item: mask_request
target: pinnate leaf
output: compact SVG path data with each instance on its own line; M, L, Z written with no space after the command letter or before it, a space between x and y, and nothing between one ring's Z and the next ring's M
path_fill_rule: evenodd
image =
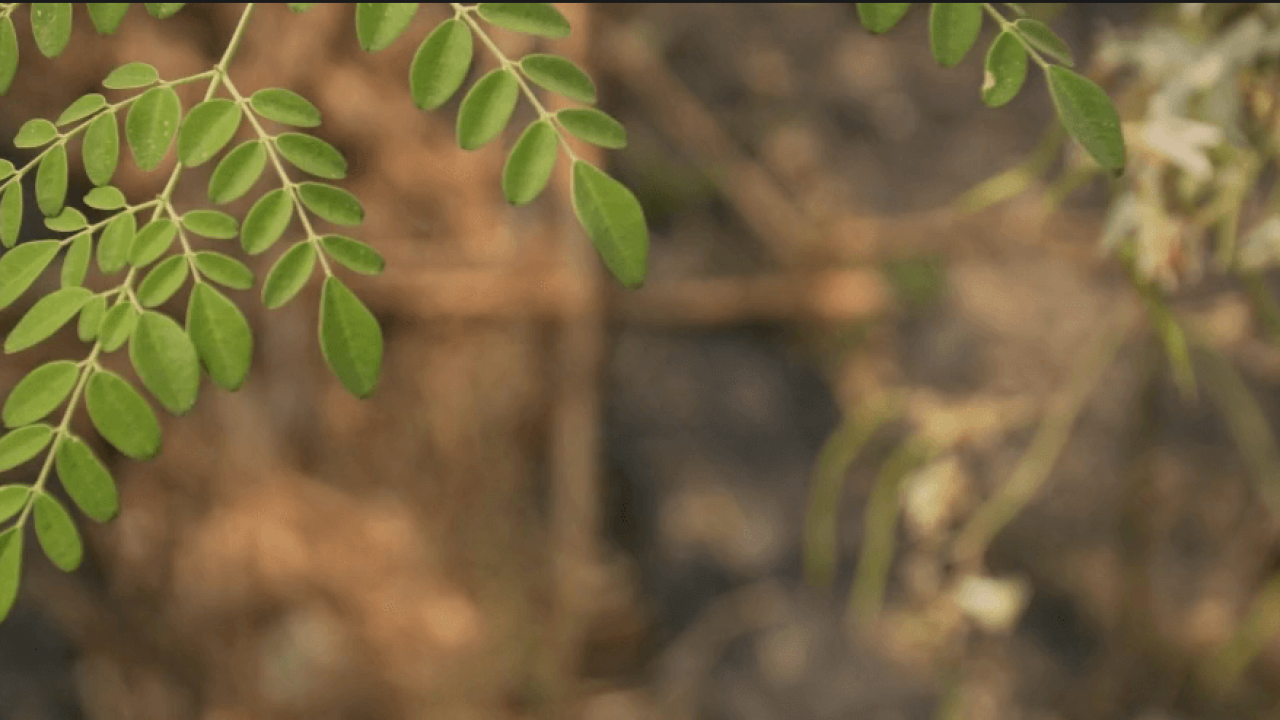
M356 26L358 42L366 52L377 52L389 47L407 28L418 8L419 3L356 3Z
M239 231L239 224L233 216L219 211L207 210L192 210L182 216L181 221L184 227L199 236L215 239L233 239Z
M310 174L327 179L342 179L346 177L347 162L338 150L322 139L309 135L297 133L282 133L275 138L276 147L284 158L296 167Z
M247 321L234 303L208 284L197 284L193 289L189 302L186 323L188 332L200 359L211 379L224 390L235 391L241 387L247 376L251 364L253 343L252 334Z
M91 375L85 390L86 409L96 430L114 447L129 458L144 460L155 457L159 453L161 432L158 420L149 404L136 389L120 376L110 371L102 370ZM64 472L61 447L57 459L64 486L68 486L67 476L71 473ZM82 458L72 457L73 465L83 465Z
M49 58L58 57L65 49L70 39L72 27L72 5L68 3L41 3L32 3L30 15L33 37L41 54Z
M56 232L73 232L85 228L88 223L82 212L75 208L66 206L57 215L45 218L45 224L47 228Z
M41 240L21 244L0 256L0 309L7 307L32 285L53 260L61 246L58 240Z
M153 66L142 62L130 62L111 71L103 81L103 86L109 89L128 89L142 87L153 84L159 80L159 73Z
M203 250L195 255L196 267L205 277L226 287L239 290L246 290L252 288L254 281L254 274L249 268L238 260L225 254Z
M233 149L220 161L210 179L208 195L211 201L218 204L224 204L235 200L244 195L260 177L267 160L267 153L261 141L257 140L249 140Z
M182 123L178 138L178 157L183 164L190 167L198 166L206 162L225 147L235 134L241 121L241 108L236 102L223 98L215 98L201 103L192 108Z
M282 88L267 88L258 91L251 97L250 103L255 112L264 118L288 125L305 128L316 127L321 123L321 113L312 103L296 93Z
M12 430L0 437L0 472L8 470L32 459L49 444L53 436L53 428L46 424L34 424Z
M68 159L65 145L56 145L48 151L38 165L36 176L35 190L38 207L45 216L56 216L62 211L65 201L68 184Z
M1112 171L1122 171L1125 164L1125 148L1118 114L1104 91L1090 80L1061 66L1049 66L1046 70L1052 100L1065 129L1103 168Z
M48 494L39 491L34 498L34 523L38 541L46 555L54 565L65 572L71 572L79 566L83 558L83 545L73 521L61 504Z
M323 354L330 369L352 394L360 398L368 397L375 389L380 371L383 352L383 341L381 329L373 315L363 304L337 277L329 276L325 281L322 291L320 317L320 342Z
M483 3L478 6L478 13L486 21L503 29L555 39L562 39L570 36L571 26L567 19L549 3Z
M589 76L571 60L559 56L547 54L529 54L520 61L521 70L536 84L550 91L555 92L577 101L590 104L596 101L596 88Z
M99 341L104 352L113 352L122 346L131 336L137 325L138 312L130 302L120 302L107 310L99 330Z
M6 353L14 353L28 348L42 341L56 332L81 310L93 295L91 291L81 287L69 287L57 290L43 297L34 304L11 331L5 342L4 348Z
M243 250L253 256L270 248L279 238L287 227L292 218L294 204L283 187L264 194L254 205L246 216L241 231L241 242Z
M139 286L137 293L138 300L144 307L152 308L162 304L175 294L186 280L189 273L189 265L185 256L175 255L164 260L152 268Z
M618 280L626 287L635 288L643 284L647 270L649 236L642 210L636 197L622 184L585 162L578 161L573 164L571 179L571 189L574 211L606 265Z
M70 394L79 376L78 366L75 362L63 360L46 363L32 370L11 389L0 413L6 426L13 428L27 425L42 419L63 403Z
M518 81L509 70L497 69L488 73L475 84L463 99L459 110L457 122L457 142L462 149L475 150L490 142L505 128L515 108L519 92Z
M126 121L126 138L137 166L144 171L155 170L163 160L177 132L181 118L181 104L175 91L170 87L155 87L145 92L130 108Z
M75 100L56 120L56 124L60 126L82 119L107 106L106 98L98 93L90 93Z
M98 522L106 522L114 518L118 511L118 491L107 469L82 440L74 435L69 435L60 443L55 458L55 468L63 486L70 498L85 515ZM133 394L154 422L154 415L141 397L135 391ZM156 423L152 428L154 432L155 452L159 450L159 427ZM124 415L125 422L129 417L127 411ZM127 405L118 409L128 411ZM150 437L140 439L150 441Z
M529 125L510 152L503 171L502 186L506 199L515 206L531 202L546 186L550 179L558 154L558 135L548 120L538 120Z
M103 210L113 210L121 208L127 204L127 200L123 194L117 187L109 186L96 187L85 195L84 200L85 204L93 208Z
M320 183L306 182L300 184L297 189L301 200L305 207L321 218L334 224L350 226L358 225L364 220L364 210L358 199L343 189Z
M119 128L114 113L105 113L92 121L86 129L82 149L83 160L86 174L95 187L109 183L117 167L119 156Z
M93 246L92 236L86 232L76 237L71 243L63 261L60 280L63 287L82 286L90 263Z
M581 140L604 148L619 149L626 147L627 137L625 128L616 120L600 110L593 108L573 108L559 111L556 115L557 121L571 134Z
M100 237L97 249L97 262L100 270L106 274L112 274L124 268L128 261L130 250L135 240L137 229L135 216L131 213L123 213L108 222Z
M982 5L978 3L933 3L930 16L930 42L933 55L937 62L944 67L952 67L962 61L976 41L981 29L983 13Z
M442 105L455 94L465 80L473 58L473 39L470 28L461 20L452 18L440 24L421 44L415 54L410 67L410 83L411 95L416 106L425 110L433 110Z
M43 118L35 118L25 122L19 129L13 140L14 146L20 148L29 148L38 147L49 143L57 137L57 130L53 123Z
M313 270L316 258L314 247L310 242L302 242L295 245L282 255L272 267L264 281L262 294L264 306L270 309L281 307L294 297L305 285Z
M138 232L132 243L129 254L129 262L134 266L140 268L150 264L161 257L171 246L177 234L177 228L174 222L166 218L160 218L149 223Z
M196 350L190 338L180 325L171 318L154 311L143 311L129 342L129 354L131 362L143 384L162 405L175 415L185 414L194 406L199 388L199 365Z
M89 342L97 338L99 329L106 312L106 298L102 295L98 295L90 300L82 309L78 323L78 335L81 341Z
M981 90L983 102L990 107L999 107L1011 101L1021 89L1026 78L1028 57L1024 46L1013 33L1004 30L991 45L985 60L984 79Z
M329 256L347 268L355 272L367 275L378 275L385 269L385 261L379 253L367 244L341 235L326 235L321 240L322 247Z

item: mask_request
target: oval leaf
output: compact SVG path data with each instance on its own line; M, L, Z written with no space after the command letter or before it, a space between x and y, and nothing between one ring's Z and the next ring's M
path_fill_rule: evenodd
M68 180L68 163L65 145L57 145L48 151L38 166L36 177L35 191L38 207L45 216L55 216L62 211L66 196Z
M549 3L483 3L478 6L478 14L489 23L508 30L555 39L562 39L570 36L571 26L567 19Z
M72 5L68 3L32 3L30 15L33 37L41 54L49 58L57 57L64 51L70 39L72 27Z
M73 207L64 207L57 215L45 218L45 224L48 229L58 232L72 232L83 229L88 225L87 220L79 210Z
M193 108L182 123L178 138L178 157L183 164L192 167L205 163L225 147L235 134L241 121L241 110L239 104L224 98L217 98L202 102Z
M335 277L329 276L325 281L322 291L320 318L320 342L323 354L331 370L351 393L360 398L368 397L375 389L380 371L383 352L383 341L381 329L373 315L353 293Z
M23 185L19 182L11 182L7 188L0 197L0 244L7 248L13 248L21 228L24 210ZM0 296L5 295L5 289L0 285Z
M347 163L340 152L324 140L308 135L297 133L283 133L275 138L276 147L284 158L296 167L315 176L330 179L341 179L346 177Z
M307 282L313 270L316 257L314 247L310 242L303 242L295 245L279 258L269 272L263 284L263 305L269 309L281 307L295 296Z
M387 48L405 31L412 20L418 8L419 3L357 3L356 12L356 28L358 41L365 51L376 52Z
M118 511L118 491L107 469L84 442L73 434L63 439L58 448L55 459L55 468L63 486L70 498L85 515L98 522L106 522L114 518ZM141 397L134 392L137 401L141 402L147 413L151 413L150 408ZM159 428L158 424L154 426L157 452L159 445ZM126 405L117 409L124 412L130 410ZM154 421L154 414L149 416Z
M142 87L153 84L159 80L158 71L151 65L141 62L130 62L113 70L103 81L103 86L110 89L128 89Z
M56 124L60 126L82 119L105 107L107 103L105 97L98 93L90 93L79 98L70 105L56 120Z
M311 102L294 92L279 88L267 88L258 91L251 97L250 103L255 112L267 119L291 126L308 128L318 126L321 122L321 113Z
M364 210L358 199L346 191L336 187L318 183L306 182L299 185L297 189L301 200L305 207L321 218L331 223L349 226L359 225L364 220Z
M111 113L105 113L92 121L86 129L82 149L83 161L87 177L96 187L109 183L117 167L119 156L119 130L115 115Z
M83 557L83 548L81 539L69 514L54 498L44 493L36 493L34 500L34 521L37 538L46 555L54 565L65 572L71 572L79 566Z
M524 57L519 64L522 71L535 83L543 88L577 101L590 104L596 101L596 88L589 76L573 62L565 58L547 54L532 54Z
M99 268L103 273L112 274L124 268L128 261L129 253L136 235L136 219L132 213L126 213L118 216L110 221L104 229L100 237L97 252L97 261Z
M264 168L267 160L267 153L261 141L251 140L238 146L226 155L218 164L210 179L208 194L211 201L218 204L224 204L240 198L256 183Z
M186 257L179 255L175 255L158 264L151 269L139 287L137 293L138 301L145 307L151 308L160 305L173 296L187 279L189 268Z
M106 296L98 295L92 299L82 308L78 324L78 335L81 341L90 342L96 338L104 316L106 312Z
M86 232L76 237L72 242L64 259L60 278L62 287L82 286L87 273L93 248L91 235Z
M189 335L211 379L224 390L235 391L242 386L251 364L253 343L252 333L246 320L236 305L210 285L200 284L193 288L188 307L186 322Z
M239 233L239 224L233 216L222 212L210 210L192 210L183 215L181 219L182 225L190 231L203 237L226 240L234 238Z
M625 129L619 122L602 111L592 108L560 110L555 116L558 122L571 134L581 140L604 148L619 149L626 147L627 137Z
M1052 100L1065 129L1103 168L1112 171L1122 171L1125 164L1125 148L1118 114L1104 91L1091 81L1061 66L1050 66L1046 69Z
M608 268L625 287L634 288L643 284L647 270L649 236L642 210L635 196L622 184L585 162L576 161L572 169L571 191L574 210Z
M412 61L410 71L410 83L411 95L416 106L425 110L433 110L442 105L455 94L465 80L471 64L473 55L473 37L466 23L456 18L452 18L440 24L420 45Z
M18 514L27 503L31 490L29 486L14 484L0 486L0 522L6 521ZM1 444L4 439L0 439Z
M13 430L0 437L0 471L6 471L30 460L48 445L53 436L53 428L46 424L35 424Z
M1028 58L1024 45L1011 33L1006 31L1000 33L989 49L985 62L984 79L981 90L983 102L990 107L999 107L1011 101L1018 93L1022 87L1026 78Z
M87 3L91 21L98 35L110 35L115 32L126 13L129 3Z
M175 14L185 6L185 3L144 3L149 14L158 19L166 19Z
M558 134L547 120L537 120L524 131L509 155L503 171L502 186L504 194L511 204L520 205L530 202L545 188L550 179L558 154Z
M279 238L287 227L292 218L293 210L293 203L284 188L278 188L262 196L254 205L245 218L241 232L241 243L244 250L251 255L258 254L270 248Z
M197 268L207 279L233 289L246 290L252 287L255 279L252 270L239 261L225 254L215 252L205 251L196 254L195 261Z
M177 132L181 118L181 104L175 91L170 87L156 87L147 91L132 105L126 118L125 135L137 166L144 171L155 170L163 160Z
M93 208L103 210L113 210L122 208L127 204L127 200L123 194L117 187L109 186L96 187L87 193L84 198L85 204Z
M23 537L18 527L13 527L0 533L0 620L4 619L9 613L17 597L21 567L21 561L23 549Z
M51 336L77 314L93 295L92 291L79 287L70 287L57 290L43 297L32 306L13 329L7 338L4 347L6 353L14 353L28 348Z
M61 242L54 240L41 240L21 244L0 256L0 309L7 307L28 289L53 260L61 246Z
M13 140L14 146L20 148L32 148L42 146L54 140L58 134L57 130L53 123L43 118L37 118L26 121L20 128Z
M1014 22L1014 29L1018 32L1036 49L1042 52L1068 67L1073 67L1074 63L1070 49L1062 39L1058 37L1050 27L1042 22L1027 18L1022 18Z
M79 376L78 365L70 361L53 361L35 368L11 389L3 407L2 416L5 425L12 428L30 424L42 419L63 403L70 394Z
M199 384L199 364L195 347L182 327L170 317L153 311L143 311L129 342L129 354L131 362L143 384L162 405L175 415L185 414L195 405Z
M126 456L136 459L150 459L158 454L160 446L160 426L152 408L137 390L119 375L109 371L102 370L93 374L88 381L85 392L86 407L94 428L114 447ZM59 463L59 473L66 487L68 474L62 468L63 453L60 447L57 459Z
M497 69L488 73L475 84L463 99L459 110L457 122L457 140L460 147L466 150L475 150L490 142L504 129L514 110L519 94L518 81L512 73L503 69Z
M937 62L944 67L952 67L961 62L975 43L981 29L983 9L980 3L933 3L930 16L930 42L933 55Z
M857 3L856 8L859 19L864 28L875 34L881 34L893 28L903 18L910 7L910 3Z
M6 94L16 73L19 59L19 47L15 28L10 17L0 18L0 95ZM0 618L4 613L0 612Z
M135 267L142 268L158 259L171 247L177 234L177 226L173 221L166 218L161 218L150 222L139 231L134 239L129 252L129 262Z
M4 159L0 159L0 180L6 179L13 175L15 171L15 167L11 161Z
M138 312L131 303L121 302L106 311L99 332L99 341L104 352L113 352L123 345L131 336L137 324Z
M344 236L336 235L327 235L322 238L321 242L326 254L349 269L358 273L369 275L375 275L381 273L385 267L385 261L378 252L366 244Z

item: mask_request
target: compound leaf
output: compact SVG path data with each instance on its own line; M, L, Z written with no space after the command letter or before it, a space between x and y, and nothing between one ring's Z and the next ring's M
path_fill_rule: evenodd
M302 242L293 246L278 259L269 272L263 284L262 296L264 306L270 309L281 307L294 297L305 285L313 270L316 257L314 246L309 242Z
M1046 69L1052 100L1065 129L1103 168L1112 171L1122 171L1125 164L1125 148L1118 114L1104 91L1091 81L1061 66L1050 66Z
M116 187L108 185L100 187L96 187L87 193L84 198L85 205L100 210L114 210L122 208L127 204L127 200L122 192Z
M381 329L373 315L353 293L336 277L328 276L322 290L320 317L320 342L323 354L331 370L351 393L360 398L368 397L375 389L380 371L383 352L383 341Z
M486 21L503 29L555 39L562 39L570 36L571 26L567 19L549 3L483 3L478 6L478 13Z
M129 342L129 354L131 362L143 384L162 405L175 415L185 414L195 405L199 384L199 364L196 350L190 338L180 325L171 318L154 311L143 311Z
M569 133L581 140L607 149L620 149L626 147L627 137L625 128L616 120L600 110L593 108L575 108L562 110L556 113L556 119Z
M68 435L60 442L55 459L55 468L63 486L70 498L85 515L98 522L106 522L115 517L118 511L118 491L107 469L90 449L79 437ZM132 393L154 422L155 418L146 402L136 392ZM155 433L154 440L157 453L159 448L159 427L156 423L153 428Z
M220 161L210 179L208 194L211 201L217 204L225 204L241 197L256 183L264 168L267 160L267 154L261 140L249 140L236 147Z
M119 375L107 370L100 370L91 376L84 391L87 410L95 429L114 447L129 458L144 460L155 457L159 453L161 432L158 420L151 407L139 392ZM68 474L61 465L63 460L61 448L57 459L60 464L58 470L66 487Z
M58 240L41 240L22 244L0 255L0 309L7 307L32 285L53 260L61 246Z
M252 270L238 260L225 254L209 251L203 251L195 254L195 263L197 268L205 277L226 287L238 290L246 290L252 287L255 279Z
M1021 89L1026 78L1028 57L1022 42L1011 32L1005 31L1000 33L991 46L985 59L984 78L981 90L983 102L990 107L999 107L1011 101Z
M78 325L78 335L81 341L88 342L96 338L104 316L106 312L106 298L102 294L93 298L82 308Z
M282 133L275 138L276 147L284 158L296 167L310 174L327 179L342 179L346 177L347 162L338 150L322 139L299 133Z
M517 102L519 91L518 80L509 70L495 69L477 81L464 98L460 106L457 121L457 142L462 149L473 150L480 148L501 133L510 119Z
M255 92L250 101L251 107L262 117L291 126L308 128L318 126L321 122L321 113L312 103L296 93L282 88L267 88Z
M96 255L99 268L104 274L112 274L124 268L128 261L130 250L135 240L137 229L135 216L131 213L126 213L117 216L108 222L100 237Z
M129 252L129 262L135 267L140 268L150 264L161 257L171 246L177 234L177 226L173 221L167 218L160 218L150 222L139 231L134 239Z
M63 262L60 279L62 287L81 286L87 274L93 247L92 236L86 232L73 239L65 256Z
M199 356L212 380L223 389L234 391L241 387L247 376L251 364L253 343L252 333L247 321L237 306L220 292L208 284L196 284L190 297L186 319L187 331Z
M330 223L349 226L359 225L364 220L364 210L358 199L343 189L329 185L311 182L306 182L298 185L297 189L302 202L311 212Z
M32 459L49 444L53 436L53 428L46 424L34 424L12 430L0 437L0 471L8 470Z
M112 70L103 81L103 86L109 89L128 89L142 87L153 84L159 80L159 73L153 66L142 62L131 62Z
M138 312L130 302L121 302L107 310L99 330L99 342L105 352L113 352L123 345L131 336L137 324Z
M532 201L546 186L550 179L558 154L558 135L548 120L539 120L530 124L522 134L510 153L504 168L502 179L503 192L508 201L514 205L521 205Z
M279 238L287 227L292 218L294 204L284 188L278 188L265 194L255 203L246 216L241 231L241 242L243 250L253 256L270 248Z
M234 238L239 231L239 224L233 216L219 211L209 210L194 210L188 212L181 217L182 225L190 231L203 237L226 240Z
M68 159L65 145L56 145L48 151L38 165L36 176L35 191L38 207L46 217L58 215L64 206L68 184Z
M876 34L884 33L896 26L910 8L910 3L857 3L856 8L859 19L864 28L870 32Z
M4 348L6 353L14 353L28 348L42 341L56 332L81 310L94 294L83 287L69 287L57 290L43 297L34 304L11 331L5 342Z
M155 87L145 92L131 107L126 119L126 138L137 166L144 171L154 170L159 166L173 141L181 119L181 105L176 92L170 87Z
M119 130L115 115L111 113L106 113L92 120L85 132L82 149L83 160L86 174L95 187L109 183L118 165L119 151Z
M980 3L933 3L930 16L930 40L932 53L937 62L944 67L951 67L957 65L965 57L976 41L981 29L983 9Z
M366 52L378 52L388 47L405 31L412 20L418 8L419 3L356 3L356 30L359 43Z
M175 255L164 260L151 269L140 285L137 291L138 300L144 307L152 308L162 304L175 294L186 280L189 273L189 267L186 257L179 255Z
M378 252L365 243L340 235L326 235L321 240L322 247L329 256L347 268L355 272L368 275L375 275L381 273L385 267L385 261Z
M46 493L40 492L34 496L34 521L36 534L40 545L47 556L54 565L65 572L70 572L76 569L83 559L83 545L72 519L60 503Z
M56 232L73 232L85 228L88 223L82 212L75 208L66 206L57 215L45 218L45 224L47 228Z
M467 24L455 17L441 23L421 44L415 54L410 67L410 83L411 95L416 106L425 110L433 110L442 105L455 94L465 80L473 58L473 37Z
M98 93L90 93L79 98L70 105L57 117L56 124L60 126L82 119L107 106L106 98Z
M57 130L53 123L43 118L35 118L25 122L19 129L13 140L14 146L20 148L30 148L42 146L54 140L58 134Z
M215 98L201 103L192 108L183 121L178 137L178 157L185 166L194 167L205 163L221 150L231 140L238 128L241 120L241 108L236 102L223 98Z
M46 363L32 370L11 389L0 413L6 426L13 428L27 425L42 419L63 403L70 394L79 375L77 363L65 360Z
M522 71L535 83L543 88L577 101L590 104L596 102L596 88L589 76L571 60L559 56L547 54L531 54L523 57L519 64Z
M572 166L571 189L574 211L608 268L625 287L635 288L643 284L647 269L649 235L641 207L634 195L622 184L585 162L577 161Z
M70 39L72 27L72 5L68 3L32 3L30 10L30 19L33 35L37 48L42 55L49 58L58 57L65 49Z

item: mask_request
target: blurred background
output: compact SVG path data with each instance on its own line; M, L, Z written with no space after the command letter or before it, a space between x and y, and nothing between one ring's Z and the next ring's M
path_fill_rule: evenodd
M1205 387L1190 397L1168 364L1121 262L1099 250L1110 186L1098 177L1062 184L1083 161L1053 142L1053 105L1034 67L1021 96L1000 111L983 107L978 94L991 25L960 67L942 70L928 54L926 10L918 5L884 38L861 30L853 4L560 5L575 31L555 44L497 31L508 55L551 50L580 62L600 85L601 105L629 129L629 148L594 158L641 198L653 237L647 287L624 293L607 276L570 212L564 164L543 199L515 210L501 198L502 146L464 153L452 139L458 98L432 114L411 107L405 71L421 38L448 15L445 6L423 6L406 36L376 56L359 51L349 5L320 5L297 17L280 5L259 6L230 73L242 93L282 86L313 100L325 117L316 133L345 152L368 219L356 233L388 258L383 277L348 279L383 323L387 350L378 393L355 401L325 369L316 341L318 286L268 314L254 292L232 294L255 326L255 364L245 388L231 395L207 385L189 417L164 419L164 452L155 462L132 462L97 444L120 483L122 514L106 526L86 524L87 563L70 576L56 571L30 542L19 603L0 629L0 717L17 720L526 718L759 720L793 718L1048 720L1262 718L1280 715L1280 612L1275 521L1264 500L1277 458L1267 419L1275 414L1280 361L1241 289L1208 280L1177 296L1177 311L1216 348L1196 356ZM31 117L54 117L120 63L141 59L170 79L206 70L224 50L242 6L194 4L162 22L133 7L115 37L96 38L80 5L70 51L55 61L38 55L19 9L22 66L0 112L0 138ZM1167 11L1151 5L1029 5L1069 42L1082 71L1105 83L1119 72L1090 60L1107 39L1135 37ZM71 331L29 352L0 358L0 392L45 360L84 356ZM123 157L116 182L134 202L160 190L172 159L149 175ZM212 164L184 172L174 199L179 210L202 206ZM58 281L55 270L1 315L0 332ZM1054 173L1007 173L1043 156ZM261 278L285 246L250 261ZM32 482L33 462L6 474L4 482ZM45 235L32 205L23 239ZM472 78L496 63L479 50ZM522 102L512 127L533 116ZM90 187L74 176L72 198Z

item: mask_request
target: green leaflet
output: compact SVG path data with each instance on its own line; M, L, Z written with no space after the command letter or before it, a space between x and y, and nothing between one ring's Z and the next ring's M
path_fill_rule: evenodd
M441 23L421 44L415 54L410 67L410 89L415 105L423 110L433 110L442 105L455 94L465 80L473 58L473 39L470 28L461 20L452 18Z
M327 142L313 136L297 133L282 133L276 137L274 141L279 152L286 160L304 172L327 179L342 179L346 177L347 162L340 152Z
M571 28L567 19L549 3L481 3L477 9L479 15L488 22L504 29L555 39L562 39L570 36Z
M86 407L94 428L114 447L129 458L144 460L155 457L159 453L161 432L158 420L150 406L138 391L117 374L102 369L93 374L88 381L85 392ZM62 471L62 453L60 448L59 457L59 473L66 487L68 474ZM84 464L73 462L84 459L72 457L73 464Z
M1049 26L1042 22L1027 18L1022 18L1014 22L1014 29L1019 33L1038 50L1068 67L1072 67L1074 63L1070 49L1063 40L1057 36Z
M8 520L17 514L27 503L30 496L31 488L25 485L9 484L0 486L0 522Z
M85 204L93 208L103 210L114 210L122 208L127 204L127 200L123 193L116 187L107 185L90 190L84 197Z
M107 103L105 97L98 93L90 93L77 99L63 111L56 120L56 124L60 126L68 124L84 118L105 107Z
M137 228L135 216L131 213L125 213L112 219L103 230L99 240L97 251L97 262L100 270L106 274L116 273L125 267L128 261L130 250L135 240Z
M84 342L89 342L97 338L99 329L106 312L106 296L98 295L90 300L81 310L77 331L79 339Z
M58 448L55 460L55 468L63 486L74 503L86 515L97 522L106 522L114 518L118 511L118 492L109 473L92 451L81 439L73 435L68 435L63 439ZM153 427L156 434L154 439L157 453L159 445L159 429L158 424ZM150 409L135 391L136 400L140 401L149 415ZM119 410L129 410L122 406ZM151 420L155 420L154 415L150 415Z
M57 138L58 132L54 124L45 118L35 118L27 121L20 127L13 140L14 146L20 148L31 148L43 146Z
M34 496L34 524L39 543L46 555L54 565L65 572L71 572L79 566L83 557L83 549L82 542L71 518L62 505L49 495L42 492Z
M23 196L23 187L21 182L11 182L0 197L0 244L7 248L12 248L16 242L21 226L24 211ZM4 296L4 289L0 285L0 296Z
M72 27L72 5L68 3L32 3L30 17L33 37L40 53L49 58L57 57L64 51L70 39Z
M535 83L543 88L580 102L591 104L596 101L596 88L589 76L571 60L559 56L546 54L530 54L521 59L519 65L522 71Z
M65 145L57 145L50 149L38 165L36 176L35 190L38 207L45 216L55 216L60 213L65 202L68 184L68 163Z
M1028 60L1025 48L1013 33L1006 31L1000 33L991 46L985 60L983 84L981 90L983 102L990 107L999 107L1012 100L1022 88L1026 77Z
M45 224L47 228L56 232L74 232L83 229L88 225L87 220L77 208L67 206L63 208L57 215L45 218Z
M609 149L620 149L626 147L627 137L625 128L616 120L600 110L593 108L564 109L556 113L556 120L573 136L586 142Z
M19 527L12 527L0 533L0 620L4 619L10 611L17 596L21 565L23 538Z
M87 3L91 21L98 35L110 35L115 32L126 13L129 3Z
M953 67L963 60L976 41L982 25L983 5L976 3L933 3L930 16L930 42L933 55L937 62L944 67Z
M220 161L212 175L209 184L208 195L211 201L217 204L223 204L236 200L245 194L260 177L267 160L267 153L260 140L249 140L234 148Z
M15 168L12 162L0 158L0 180L6 179L12 176L15 172Z
M186 256L176 255L164 260L150 270L138 288L137 295L139 301L145 308L153 308L162 304L174 295L184 285L189 273L189 266Z
M43 297L34 304L11 331L5 342L4 348L6 353L15 353L33 346L47 338L56 332L81 310L94 294L90 291L80 287L69 287L57 290Z
M191 109L183 122L178 137L178 157L183 164L193 168L206 162L225 147L235 134L241 122L241 108L236 102L222 98L216 98L202 102Z
M131 106L126 119L125 136L137 166L144 171L156 170L163 160L177 132L181 118L181 105L176 92L170 87L155 87L147 91Z
M856 8L859 19L864 28L875 34L880 34L886 32L896 26L910 8L910 3L857 3Z
M264 118L288 125L307 128L318 126L321 122L321 113L312 103L296 93L282 88L267 88L258 91L251 97L250 104L254 111Z
M353 395L362 398L370 396L376 387L383 354L383 341L381 329L373 315L361 302L338 278L331 276L326 278L322 291L320 315L320 342L323 355L332 372Z
M318 3L288 3L288 6L291 11L298 14L305 12Z
M14 428L30 424L42 419L63 403L70 394L79 376L77 363L63 360L46 363L32 370L11 389L0 413L6 426Z
M457 142L463 150L475 150L490 142L505 128L515 108L519 92L518 80L509 70L497 69L490 72L476 82L461 103L457 120Z
M7 307L28 289L53 260L61 246L61 242L54 240L40 240L19 245L0 256L0 309Z
M151 85L159 80L158 71L151 65L141 62L130 62L113 70L103 81L103 86L109 89L129 89Z
M123 345L131 336L137 324L138 312L129 302L120 302L107 310L103 318L98 334L104 352L113 352Z
M228 240L234 238L239 232L239 224L233 216L219 211L209 210L192 210L182 216L181 222L184 227L191 232L204 237L215 239Z
M358 199L343 189L321 183L305 182L298 185L297 190L301 201L306 208L321 218L331 223L349 226L359 225L364 220L364 210Z
M293 246L278 259L269 272L263 284L262 296L264 306L270 309L281 307L295 296L307 282L314 268L316 257L314 246L308 242L302 242Z
M190 338L180 325L168 316L149 310L141 314L129 342L129 358L142 383L163 406L175 415L185 414L195 405L199 384L199 364L196 350Z
M32 459L49 444L53 436L53 428L46 424L34 424L9 431L0 437L0 472L8 470Z
M418 9L419 3L356 3L356 30L359 43L366 52L377 52L387 48L405 31Z
M321 244L326 254L347 268L355 272L368 275L380 274L385 269L385 261L378 252L365 243L340 235L327 235L321 238Z
M150 14L158 19L166 19L175 14L185 6L185 3L143 3Z
M210 378L223 389L234 391L241 387L247 376L252 360L253 336L247 321L237 306L212 286L198 283L191 292L186 319L187 331Z
M1103 90L1091 81L1061 66L1049 66L1046 70L1052 100L1065 129L1103 168L1112 171L1122 171L1125 165L1125 148L1118 114Z
M522 134L510 153L504 168L502 179L503 192L508 201L514 205L521 205L532 201L546 186L550 179L558 154L558 135L548 120L539 120L530 124Z
M208 279L230 288L240 290L246 290L251 288L255 279L252 270L236 259L224 254L210 251L203 251L195 254L195 261L198 271Z
M81 286L87 274L93 247L92 238L90 234L86 232L76 237L71 243L67 253L64 257L60 280L62 287Z
M129 251L129 262L134 266L140 268L150 264L161 257L171 246L177 234L177 227L173 221L166 218L161 218L150 222L139 231L135 237Z
M114 113L104 113L91 122L85 132L82 150L83 161L87 177L96 187L109 183L117 167L119 156L119 128Z
M634 288L642 285L646 276L649 236L642 210L634 195L622 184L585 162L578 161L573 164L571 177L573 206L576 214L608 268L625 287Z
M279 238L287 227L292 218L293 210L293 203L284 188L279 188L263 195L253 206L245 218L241 231L241 242L243 250L252 255L260 254L271 247Z
M6 94L17 71L19 56L19 49L16 31L11 18L6 16L0 20L0 95ZM3 603L0 603L0 610L4 610ZM0 612L2 618L4 612ZM0 591L0 596L4 595Z

